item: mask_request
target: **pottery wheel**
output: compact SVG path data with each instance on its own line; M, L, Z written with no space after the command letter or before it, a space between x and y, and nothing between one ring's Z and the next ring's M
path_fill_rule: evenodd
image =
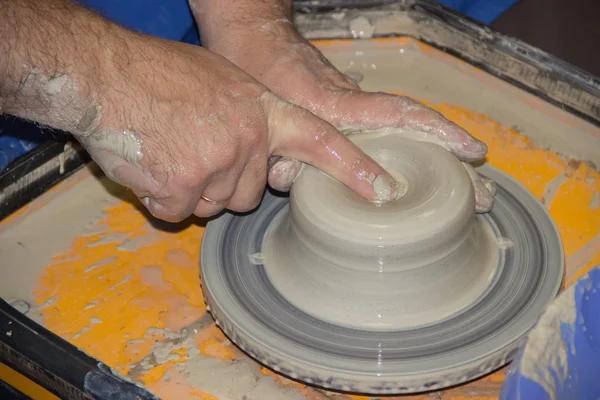
M476 168L479 173L496 181L497 189L494 206L490 213L475 215L472 185L460 161L437 145L400 138L375 140L358 136L355 142L397 178L404 190L395 203L376 207L310 166L296 181L289 198L266 193L258 210L246 215L226 214L209 223L204 235L201 254L201 274L206 303L215 320L231 340L254 359L288 377L327 389L370 394L400 394L436 390L471 380L496 370L511 360L525 336L559 290L564 272L564 254L557 229L542 205L521 185L489 164Z

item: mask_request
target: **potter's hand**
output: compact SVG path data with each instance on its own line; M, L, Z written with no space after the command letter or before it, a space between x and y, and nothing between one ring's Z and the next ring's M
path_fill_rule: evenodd
M351 127L364 130L395 127L411 130L415 139L430 141L440 144L466 163L483 159L487 151L487 146L437 112L409 98L382 93L369 93L362 91L356 83L335 69L316 48L303 39L289 21L289 3L275 0L266 1L272 7L262 7L245 8L250 2L242 0L229 0L226 8L216 8L214 0L189 0L201 28L204 45L221 54L263 83L284 99L305 108L337 127ZM476 195L476 211L485 213L491 209L495 190L494 183L471 172ZM300 166L295 160L282 159L274 166L274 170L286 171L285 178L294 178ZM270 181L273 186L285 189L292 185L293 179ZM227 14L218 10L227 9Z
M178 221L194 213L200 216L212 215L226 208L236 211L248 211L258 204L266 184L269 156L281 156L296 159L319 168L367 199L374 200L383 195L393 196L398 188L386 172L331 125L303 109L281 100L264 86L222 57L199 47L142 36L118 27L68 1L59 0L15 2L0 0L0 52L10 56L0 60L0 106L3 111L71 132L82 143L109 178L132 189L155 216L168 221ZM273 173L282 179L281 170L275 169ZM374 186L387 188L375 193Z

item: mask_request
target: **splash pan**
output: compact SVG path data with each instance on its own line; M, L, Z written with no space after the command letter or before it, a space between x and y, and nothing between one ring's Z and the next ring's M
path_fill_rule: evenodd
M267 193L256 212L243 216L227 214L209 223L204 236L201 254L202 285L209 311L230 339L257 361L288 377L326 389L369 394L400 394L436 390L472 380L499 368L512 359L521 341L559 290L564 272L564 254L557 229L544 208L525 188L505 174L485 164L476 170L497 182L495 205L490 213L475 215L473 187L466 168L452 155L435 144L414 141L398 135L363 133L350 137L400 181L403 191L394 202L379 206L367 202L313 167L305 167L288 198Z

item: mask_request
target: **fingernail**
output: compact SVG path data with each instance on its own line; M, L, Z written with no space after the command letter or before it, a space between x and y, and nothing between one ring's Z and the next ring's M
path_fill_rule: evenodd
M373 185L373 189L375 193L376 198L375 199L376 202L388 202L393 200L397 197L400 190L398 185L395 180L388 176L380 175L374 180Z
M281 159L270 168L268 177L269 183L273 189L286 192L289 191L293 183L297 177L302 167L302 163L292 159Z
M146 196L140 196L140 200L145 207L149 209L150 207L151 198Z
M487 186L481 181L474 182L475 200L475 209L477 213L486 213L492 210L494 200L494 195L489 191Z
M492 196L495 196L496 192L496 182L488 178L484 177L481 178L481 179L483 183L486 187Z
M471 146L467 146L472 152L481 156L484 156L487 152L488 148L486 144L483 142L477 139L476 139L472 142Z
M460 156L461 160L470 162L479 161L485 157L487 153L487 145L479 140L472 138L470 138L462 142L462 148L459 149Z

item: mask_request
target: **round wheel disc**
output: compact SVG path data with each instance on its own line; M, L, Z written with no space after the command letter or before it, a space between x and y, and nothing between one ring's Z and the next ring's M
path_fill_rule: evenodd
M501 245L497 270L486 291L470 306L446 319L425 327L406 330L381 332L354 330L315 319L288 302L270 283L259 256L265 236L273 219L287 208L287 198L266 194L259 208L253 213L243 216L226 214L208 224L202 243L201 264L202 284L207 305L216 322L235 344L259 362L291 378L328 389L369 394L401 394L435 390L472 380L495 370L510 361L527 333L560 289L564 271L564 255L561 240L555 225L544 208L523 186L495 168L486 165L478 168L480 173L496 181L497 189L495 204L491 212L482 216L495 233Z

